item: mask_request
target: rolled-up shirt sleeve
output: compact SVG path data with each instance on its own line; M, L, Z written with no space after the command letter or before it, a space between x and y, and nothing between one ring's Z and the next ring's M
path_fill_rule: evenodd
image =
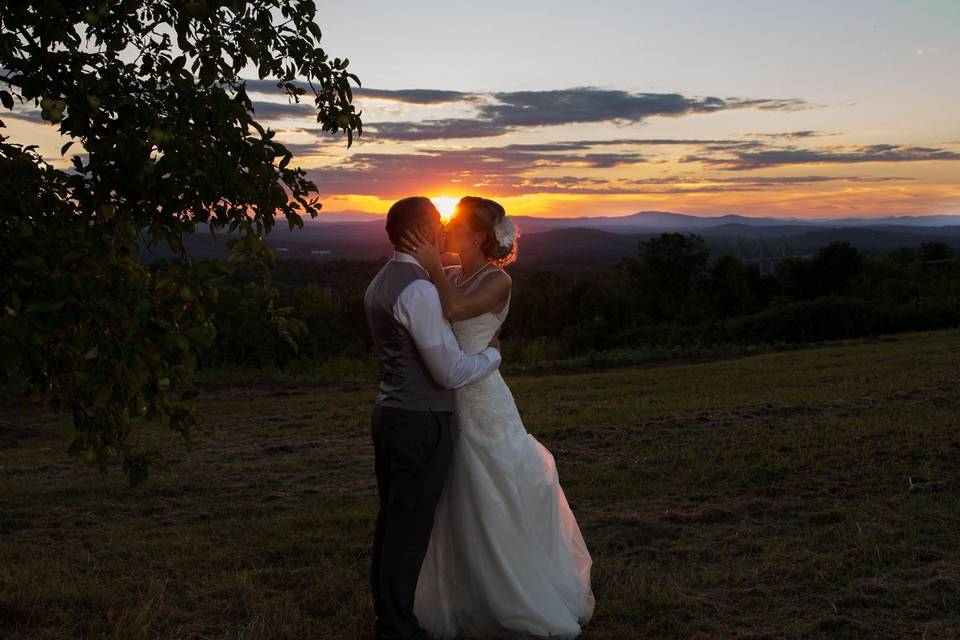
M416 280L405 289L397 299L393 309L394 316L410 333L425 364L437 384L450 389L461 387L481 379L497 369L501 361L500 352L491 346L476 354L467 353L460 349L448 320L444 317L438 292L431 282L424 280Z

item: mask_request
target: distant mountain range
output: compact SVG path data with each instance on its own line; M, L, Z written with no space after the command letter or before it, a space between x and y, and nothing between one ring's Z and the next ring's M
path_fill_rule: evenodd
M754 217L732 214L717 216L700 216L658 211L644 211L622 216L588 216L565 218L522 216L512 216L513 220L531 232L570 227L596 228L616 231L701 229L729 224L741 224L751 226L778 226L789 225L810 227L865 226L888 225L928 227L933 226L960 226L960 215L894 216L870 218L842 218L830 219L787 217ZM318 218L308 223L353 222L382 221L386 218L381 214L359 211L320 213Z
M639 242L665 232L695 233L703 237L713 259L726 255L758 256L777 248L789 255L811 255L821 246L842 239L866 251L885 251L904 246L915 246L928 241L942 241L960 250L960 215L898 216L867 218L820 219L752 217L733 214L710 217L655 211L644 211L632 215L613 217L542 218L527 216L513 216L521 235L519 255L522 265L549 268L585 269L614 264L623 256L636 256ZM383 229L384 215L365 212L321 213L319 219L306 221L302 229L291 231L281 222L266 239L278 258L293 257L319 260L340 259L374 259L390 255L392 251ZM229 252L224 246L229 234L218 233L216 240L202 230L186 239L187 248L193 255L203 257L225 257ZM143 250L143 260L170 255L169 250L160 247L151 252Z
M693 231L718 228L730 225L742 225L737 228L758 227L856 227L892 225L918 227L943 226L960 226L960 215L906 216L895 216L875 218L863 218L819 219L754 217L732 214L712 217L656 211L644 211L629 215L613 217L609 216L564 218L543 218L524 216L513 216L519 226L532 232L560 228L579 227L601 229L617 232L640 232Z

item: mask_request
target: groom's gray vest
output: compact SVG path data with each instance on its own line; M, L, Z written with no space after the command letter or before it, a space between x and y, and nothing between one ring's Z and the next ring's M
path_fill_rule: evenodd
M422 411L453 411L453 391L441 387L435 383L424 363L409 332L393 315L392 308L402 291L417 279L430 280L416 264L391 260L379 271L365 291L364 304L366 316L380 364L380 392L377 403L383 406Z

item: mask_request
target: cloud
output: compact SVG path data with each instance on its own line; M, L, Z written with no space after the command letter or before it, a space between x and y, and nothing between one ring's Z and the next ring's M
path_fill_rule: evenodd
M259 119L269 120L290 119L302 119L309 118L316 119L315 105L311 102L307 101L302 101L298 103L275 102L259 101L252 101L253 109L255 116Z
M464 102L473 102L483 99L477 94L454 91L421 89L401 90L391 90L358 88L353 90L354 97L379 99L410 104L431 105Z
M523 181L522 186L526 192L579 194L586 195L635 194L639 195L743 192L762 191L787 186L832 182L866 183L910 180L914 178L841 176L792 176L725 178L721 177L696 177L675 175L673 176L636 179L623 178L611 180L578 176L532 177Z
M480 105L478 111L479 117L509 126L539 126L578 123L617 122L640 122L654 116L672 117L700 113L710 113L729 109L752 108L783 110L794 110L805 105L804 101L796 99L780 100L761 99L751 100L712 97L694 98L675 93L631 93L624 91L583 87L565 90L502 92L492 94L495 102Z
M312 142L292 142L280 141L294 156L303 156L332 155L328 152L333 149L337 149L339 145L328 143Z
M465 102L471 102L481 99L478 94L448 90L416 89L393 90L352 87L353 98L369 98L409 104L424 105L432 105ZM245 82L248 92L254 92L283 95L275 80L246 79ZM293 85L304 90L307 97L314 95L308 83L293 81Z
M810 107L801 99L751 99L707 97L690 97L675 93L632 93L624 91L584 87L562 90L499 92L488 94L460 94L463 102L468 102L476 110L473 118L452 118L402 122L370 122L367 128L376 140L417 141L440 139L495 137L523 128L592 123L639 123L653 117L674 117L747 108L790 111Z
M489 137L502 135L505 131L500 124L485 121L469 119L449 118L451 119L437 119L420 122L378 122L365 126L365 135L368 131L374 139L381 140L404 141L419 141L449 139Z
M591 87L579 87L559 90L496 92L488 93L425 89L408 89L398 90L359 88L353 90L354 98L384 100L418 106L459 105L472 112L472 116L374 122L365 122L365 138L386 141L416 141L494 137L525 128L610 122L619 124L640 123L652 117L677 117L739 109L792 111L813 106L800 99L757 99L684 96L678 93L640 93ZM314 116L312 91L305 83L293 82L307 92L301 103L254 102L255 113L266 119L304 118ZM275 81L252 79L245 81L249 91L280 94Z
M814 149L803 149L791 147L762 149L758 151L725 150L726 155L689 155L681 157L679 162L696 162L726 170L749 170L790 165L813 164L847 164L871 162L898 162L960 160L960 153L938 148L904 145L877 144L862 146L833 146ZM704 151L715 150L706 147Z
M738 183L756 185L792 185L818 182L841 181L866 183L875 182L902 181L916 179L909 177L885 176L829 176L813 175L811 176L792 176L720 177L710 178L709 182Z
M259 92L273 94L282 95L282 90L278 88L276 80L264 79L243 79L247 92ZM310 88L308 84L303 82L295 81L291 83L297 87L301 88L310 93Z
M734 145L743 144L742 140L704 139L668 139L646 138L622 138L618 139L583 140L571 141L560 141L553 143L531 144L514 144L506 145L506 148L521 149L536 151L555 151L585 149L601 146L650 146L673 145L683 146L718 145Z
M582 162L591 167L598 168L610 168L629 164L633 164L645 161L639 154L594 153L588 153L573 160L574 163Z
M600 169L644 163L647 158L635 152L615 153L563 153L541 152L505 147L480 147L471 149L433 149L412 153L354 153L337 166L309 170L308 174L317 184L322 195L338 194L375 195L386 197L397 197L419 189L436 188L450 184L502 193L521 193L529 191L524 185L527 175L539 169L554 167L568 167Z
M911 178L807 175L803 176L735 176L677 175L637 178L595 175L543 175L543 170L562 168L601 170L651 162L650 158L633 148L612 152L597 152L610 143L638 147L645 143L695 145L744 154L741 140L662 139L621 139L598 141L566 141L536 144L515 144L498 147L489 146L464 149L427 149L409 153L354 153L337 166L310 170L309 174L324 195L342 194L369 195L391 198L414 192L456 189L498 194L502 196L534 193L575 194L671 194L775 190L787 187L831 182L874 183L907 180ZM762 144L756 141L745 141L753 145Z
M562 141L543 143L516 143L504 145L496 148L518 151L537 152L564 152L583 151L612 146L629 147L688 146L714 150L723 150L736 147L763 147L760 142L729 139L695 139L622 138L610 139ZM325 139L330 135L318 129L300 128L300 131L322 134L324 138L319 139L314 143L305 143L300 149L309 151L309 145L314 144L317 148L335 146ZM432 134L419 136L414 131L408 139L415 140L425 140L432 139ZM449 136L444 135L443 138L454 138L465 132L452 131ZM481 137L483 130L478 128L476 136L463 136L466 137ZM484 127L481 122L478 127ZM409 123L400 123L405 126Z
M752 137L775 138L795 139L839 135L838 133L824 133L812 130L802 130L800 131L769 133L747 133L746 136Z
M35 110L20 110L15 107L15 110L11 111L6 111L0 112L0 119L7 118L11 118L16 120L20 120L38 123L45 123L49 124L49 121L44 120L41 115L41 111L37 109Z

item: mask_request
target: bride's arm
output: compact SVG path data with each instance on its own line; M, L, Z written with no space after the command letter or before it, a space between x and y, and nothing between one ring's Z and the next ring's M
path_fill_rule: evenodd
M469 294L464 294L446 275L440 261L440 254L437 247L422 237L408 232L405 237L405 251L413 255L428 272L438 291L444 315L451 320L461 320L474 317L486 312L496 312L503 308L513 282L507 273L501 270L496 274L485 276L478 286Z
M484 277L480 284L470 293L465 295L454 285L452 281L441 274L440 281L434 280L439 293L445 316L451 320L461 320L471 318L487 312L496 312L502 309L511 288L511 279L503 270Z

